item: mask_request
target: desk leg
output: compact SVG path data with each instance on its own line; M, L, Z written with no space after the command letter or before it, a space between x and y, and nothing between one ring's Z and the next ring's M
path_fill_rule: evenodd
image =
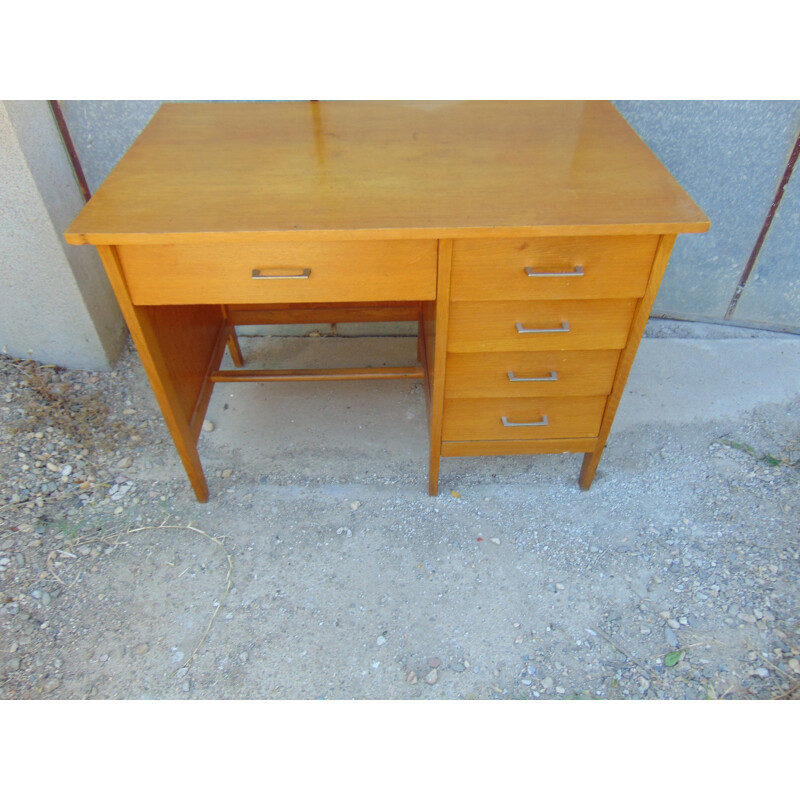
M450 276L452 256L452 240L440 240L438 247L437 297L435 301L423 303L421 325L424 340L420 352L424 360L428 406L430 447L429 456L429 496L438 495L439 474L441 455L445 373L450 299Z
M579 485L582 490L588 490L591 486L608 438L613 421L621 399L660 284L663 277L676 236L667 235L660 237L656 250L647 287L635 310L627 343L621 354L614 382L607 403L594 451L585 454L579 478Z
M111 246L99 246L98 249L158 403L197 499L202 503L208 500L208 488L198 453L197 443L213 386L210 375L219 367L227 340L228 327L221 306L137 306L131 301L116 251Z
M229 312L227 306L222 306L222 312L225 318L226 324L228 326L227 339L227 345L233 362L236 367L244 367L244 361L235 327L231 321Z

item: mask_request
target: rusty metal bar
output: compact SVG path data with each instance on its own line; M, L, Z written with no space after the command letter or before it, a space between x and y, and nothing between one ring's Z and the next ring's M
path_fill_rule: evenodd
M74 173L85 201L88 202L91 197L91 192L87 181L81 166L75 147L60 105L58 100L49 100L48 102L56 121L60 134L68 155Z

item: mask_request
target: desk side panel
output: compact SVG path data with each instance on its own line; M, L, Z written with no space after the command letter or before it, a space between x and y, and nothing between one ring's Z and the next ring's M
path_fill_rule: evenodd
M98 250L155 395L198 500L207 501L208 490L197 451L196 443L213 386L209 375L218 368L224 349L228 328L221 306L169 306L159 307L137 306L131 300L115 247L99 245Z

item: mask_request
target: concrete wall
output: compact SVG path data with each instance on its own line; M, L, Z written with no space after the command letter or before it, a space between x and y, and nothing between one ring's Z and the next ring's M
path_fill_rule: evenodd
M9 354L73 368L96 370L108 369L118 357L125 335L124 323L100 260L93 248L77 248L66 245L61 234L84 204L53 116L46 101L0 101L0 275L3 281L0 296L0 346Z
M676 101L640 102L628 101L614 103L623 115L711 219L711 228L707 234L679 236L654 308L654 315L719 322L723 320L766 218L800 130L800 101ZM730 320L734 324L762 326L800 331L800 268L800 177L798 168L790 181L753 270Z

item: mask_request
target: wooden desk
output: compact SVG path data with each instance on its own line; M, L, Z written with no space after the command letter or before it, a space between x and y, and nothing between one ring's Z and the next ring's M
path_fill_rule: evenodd
M425 381L430 433L430 493L437 493L440 457L565 452L585 452L579 485L590 487L676 235L707 230L710 222L608 102L341 102L164 104L64 235L69 243L96 245L198 500L206 501L209 493L197 451L197 441L214 383L223 380L299 380L420 377ZM405 369L294 371L218 370L227 344L237 368L243 366L235 334L236 324L370 320L419 320L419 364Z

